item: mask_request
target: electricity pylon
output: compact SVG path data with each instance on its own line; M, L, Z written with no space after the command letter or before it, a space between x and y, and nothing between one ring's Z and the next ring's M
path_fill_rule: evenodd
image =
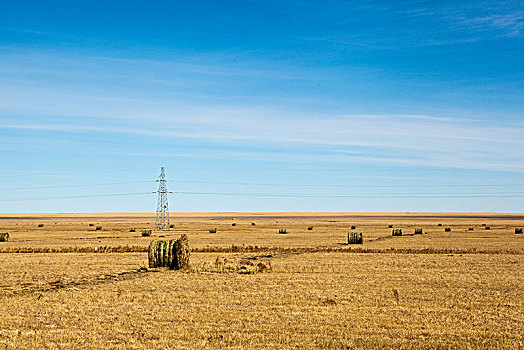
M161 172L159 177L155 182L159 182L159 186L158 191L152 193L158 193L158 198L156 214L156 230L169 230L170 228L169 214L168 205L168 194L174 192L168 192L167 188L165 176L164 167L161 167Z

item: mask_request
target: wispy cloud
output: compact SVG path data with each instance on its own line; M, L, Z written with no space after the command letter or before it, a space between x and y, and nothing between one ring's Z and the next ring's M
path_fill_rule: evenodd
M480 121L439 118L431 116L385 115L299 115L285 112L230 107L193 109L191 114L182 114L158 121L150 120L147 115L136 117L132 122L113 119L108 113L102 126L98 118L94 120L88 117L83 119L62 117L59 122L52 118L29 118L22 120L15 118L0 118L0 129L25 130L79 134L90 133L116 135L133 135L152 140L190 140L204 147L227 148L231 146L244 149L256 157L271 150L279 150L280 156L271 156L275 160L301 161L306 159L320 161L373 163L378 164L419 165L452 168L486 169L524 172L524 156L520 150L524 145L520 136L524 130L518 125L498 127ZM287 156L285 152L292 152L294 156ZM297 149L305 153L301 156Z

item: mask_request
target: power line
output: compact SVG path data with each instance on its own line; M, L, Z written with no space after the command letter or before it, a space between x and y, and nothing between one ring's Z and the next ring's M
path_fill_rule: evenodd
M419 194L409 194L405 193L393 194L382 194L378 195L374 194L303 194L281 193L251 193L229 192L208 192L186 191L175 191L171 193L186 195L200 195L223 196L263 197L276 197L299 198L520 198L524 197L524 192L512 192L484 194L474 193L459 193ZM87 198L110 197L136 196L145 195L150 195L152 192L135 192L133 193L121 193L101 194L79 195L43 197L9 198L0 199L0 201L4 202L38 200L73 199Z
M7 188L0 188L1 191L22 190L44 189L57 188L63 188L86 187L96 186L117 185L129 184L148 183L152 183L155 181L133 181L129 182L116 182L108 183L88 184L84 184L62 185L45 186L29 187Z
M279 197L302 198L482 198L501 197L499 198L514 197L519 198L524 196L524 192L509 192L505 194L473 194L467 193L463 194L459 193L443 194L391 194L383 195L349 194L342 194L338 195L328 194L315 194L311 195L293 194L261 193L237 193L215 192L201 192L179 191L175 191L172 193L191 195L205 195L228 196L266 197Z
M430 188L453 187L509 187L524 186L524 183L516 184L465 184L435 185L341 185L319 184L294 184L272 183L263 183L241 182L232 182L210 181L197 181L175 180L172 182L183 183L210 184L239 185L256 186L303 187L322 187L345 188Z
M21 201L48 200L61 199L69 199L84 198L107 197L119 197L128 196L149 195L152 193L150 192L137 192L135 193L122 193L102 194L80 195L63 196L45 197L18 198L8 199L0 199L0 201L4 202Z
M176 180L172 182L181 183L206 184L252 186L299 187L316 187L320 188L324 187L335 188L403 188L434 188L457 187L513 187L524 186L524 183L506 184L466 184L460 185L456 184L444 185L345 185L323 184L295 184L273 183L238 182L208 181ZM130 184L151 183L155 181L147 181L112 182L108 183L86 184L61 185L28 187L0 188L0 191L23 190L45 189L58 188L63 188L86 187L96 186L119 185Z

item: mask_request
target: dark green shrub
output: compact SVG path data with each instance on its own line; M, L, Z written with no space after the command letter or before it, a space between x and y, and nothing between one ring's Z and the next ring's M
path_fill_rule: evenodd
M515 228L515 234L522 234L523 232L523 228Z
M313 230L313 226L308 226L307 230L311 230L309 231Z
M287 230L284 228L285 229L280 228L278 233L281 234L287 234Z
M9 238L9 233L5 232L6 233L0 233L0 242L8 242Z
M356 226L352 225L354 226L351 226L352 231L353 230L356 229Z
M416 228L414 233L417 234L421 234L423 233L423 229L421 228Z
M39 228L44 227L44 224L38 224L38 226Z
M468 230L469 231L474 231L474 228L473 227L469 227Z
M450 227L446 227L445 230L445 232L451 232L451 228Z
M95 225L93 224L89 224L89 227L93 227ZM55 224L56 224L56 223L55 222Z
M236 223L232 223L232 226L236 226L237 224Z
M485 230L490 230L490 226L485 226Z
M136 231L135 228L130 228L129 232L135 232Z
M442 224L440 223L436 226L441 227L442 227Z
M389 223L388 228L393 228L393 226L394 225L390 224Z
M257 225L253 222L250 224L253 226Z
M95 230L102 230L102 226L96 226Z
M147 237L151 236L152 230L142 230L141 234L143 237Z
M392 232L392 236L402 236L402 229L393 229Z

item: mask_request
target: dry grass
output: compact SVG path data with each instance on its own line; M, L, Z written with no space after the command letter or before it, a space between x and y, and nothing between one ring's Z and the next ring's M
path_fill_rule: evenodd
M68 219L52 216L16 219L0 219L0 232L10 232L11 239L0 246L0 315L0 347L11 349L26 348L288 348L325 349L416 348L493 348L520 349L524 347L524 273L524 235L515 235L514 228L523 226L520 218L454 218L366 217L299 217L291 215L259 217L234 215L237 227L232 227L233 217L219 219L197 215L176 219L175 231L153 233L151 238L128 232L130 226L139 231L152 228L148 217L105 216ZM187 232L192 250L190 268L176 272L165 269L147 269L147 245L161 234L169 240ZM364 234L364 245L356 248L347 246L347 229L355 224ZM405 232L415 232L415 228L422 228L424 233L391 237L390 222ZM281 227L289 228L287 236L276 234ZM103 226L103 230L95 232L87 223ZM209 226L217 226L217 234L208 234ZM439 222L453 230L445 233ZM492 230L480 229L487 222ZM45 222L45 227L37 228L37 222Z

